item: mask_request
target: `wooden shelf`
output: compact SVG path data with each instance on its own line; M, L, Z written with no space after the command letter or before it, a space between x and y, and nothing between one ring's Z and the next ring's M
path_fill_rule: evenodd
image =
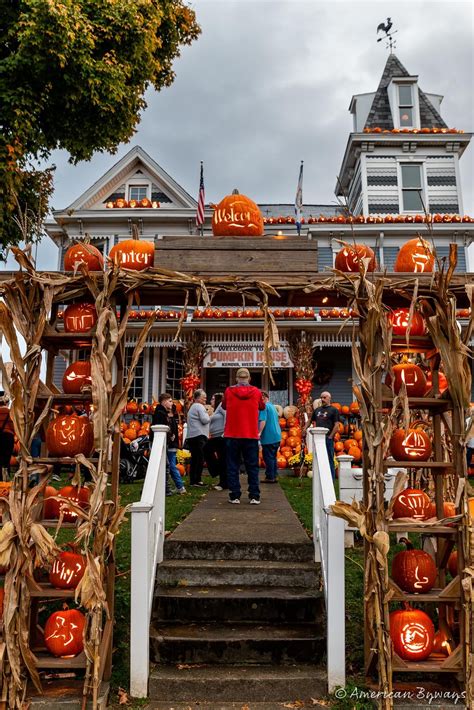
M41 347L48 349L86 348L91 347L93 338L95 334L95 328L85 333L68 333L55 331L53 330L45 331L40 343Z
M54 587L49 583L39 582L35 583L31 582L28 584L31 597L49 599L55 599L74 598L75 593L75 589L58 589ZM41 588L39 589L35 586L37 585Z
M392 662L393 671L402 672L417 672L436 673L441 672L452 673L456 673L463 670L461 647L459 644L449 656L443 656L440 654L432 654L427 660L418 662L414 661L406 661L402 659L395 653L393 653Z
M92 402L92 397L91 393L77 394L51 393L50 395L42 394L37 396L37 400L46 401L52 397L55 402L65 402L69 403L80 402Z
M37 463L44 463L48 464L49 463L53 464L60 463L68 465L76 465L76 459L71 457L39 457L37 458L33 458L33 461ZM96 463L100 460L97 458L88 458L87 460L92 463Z
M454 528L442 525L438 525L426 526L426 525L407 522L400 522L390 521L388 524L389 532L410 532L430 535L434 534L447 535L456 535L458 531Z
M382 463L385 469L398 467L403 468L418 468L416 469L427 468L435 469L444 470L453 469L453 462L421 461L416 462L414 461L404 461L386 460Z
M71 658L58 658L51 655L46 651L31 649L35 657L35 664L37 669L63 669L86 668L86 657L84 652L83 652L76 656Z
M58 519L44 519L39 521L41 525L47 528L56 528L58 524ZM61 529L70 528L70 529L78 527L78 523L74 522L65 522L63 521L61 525Z
M391 352L424 352L433 350L434 346L433 342L429 336L409 336L407 347L407 340L405 336L396 336L392 337L391 346Z
M432 588L429 592L415 593L409 593L404 591L390 578L390 587L394 594L389 601L426 602L442 602L451 603L456 601L460 603L460 580L458 575L444 588Z
M408 404L410 408L417 409L422 409L449 410L453 408L452 400L438 397L408 397ZM383 406L392 406L393 402L393 398L384 396L382 399Z

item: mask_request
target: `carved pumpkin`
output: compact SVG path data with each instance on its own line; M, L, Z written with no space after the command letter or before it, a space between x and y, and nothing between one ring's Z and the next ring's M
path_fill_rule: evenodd
M362 244L344 244L336 256L335 261L335 268L344 272L359 272L359 264L362 259L369 259L366 271L371 272L375 271L376 265L376 261L374 252L369 246Z
M62 383L63 390L65 394L79 394L83 392L85 388L91 388L92 383L91 376L91 362L78 360L71 364L66 370L63 376Z
M47 485L44 490L43 495L44 500L43 505L43 518L48 520L57 518L59 511L59 503L55 500L51 499L57 495L59 491L55 488L53 486Z
M57 657L72 657L76 656L83 651L83 632L86 620L84 615L78 610L74 609L68 609L66 604L63 610L54 612L47 620L44 629L44 640L47 650L53 655Z
M433 271L435 262L433 253L429 243L420 236L405 243L401 248L397 256L394 267L394 272L406 272L425 273Z
M94 442L93 427L86 417L73 415L60 415L53 420L49 425L46 432L46 445L51 457L73 457L77 454L82 453L87 457L91 453Z
M393 388L396 395L399 393L403 383L405 383L408 397L423 397L426 391L426 379L422 369L418 366L407 361L394 365L392 369L394 376ZM389 387L391 384L391 377L387 374L386 383Z
M438 371L438 385L439 393L442 394L448 389L448 382L446 376L440 371ZM432 375L431 371L427 374L426 381L426 386L425 395L432 389L433 385L432 379Z
M80 244L76 244L69 247L64 256L64 271L73 271L78 263L83 263L87 266L89 271L102 271L104 264L104 260L100 251L95 247L87 243Z
M431 653L433 648L435 632L433 623L428 615L423 611L410 608L408 604L405 604L405 609L394 611L390 613L390 634L394 650L402 660L413 661L424 661Z
M90 492L87 487L80 487L68 485L58 491L58 495L68 499L76 505L84 509L87 507L89 499ZM57 509L57 514L53 517L55 518L59 517L60 508L63 513L63 522L76 522L78 516L76 512L68 507L66 503L58 501L56 501Z
M88 303L75 303L69 305L65 310L63 315L64 331L70 333L83 333L88 331L97 323L97 312L94 304Z
M429 437L422 429L416 428L411 428L407 430L399 429L394 432L390 440L390 450L395 460L400 461L426 461L430 458L432 450L431 442Z
M53 563L51 571L49 575L49 580L53 587L61 589L74 589L82 578L87 564L87 558L73 550L67 550L60 553Z
M443 512L442 517L445 518L452 517L456 515L456 508L454 502L444 501L443 504ZM436 503L432 502L426 518L437 518Z
M263 217L258 206L250 199L244 195L239 194L238 190L234 190L232 194L223 198L219 204L214 207L212 222L212 231L215 236L260 236L264 234L264 230Z
M392 327L393 335L405 336L407 332L409 323L409 308L399 308L389 313L388 317ZM419 312L415 311L413 313L409 330L409 334L413 336L421 336L425 334L426 330L425 321Z
M429 496L423 491L419 489L407 488L399 493L395 498L393 502L393 518L411 518L421 520L426 519L429 513L431 502Z
M153 242L145 240L140 240L138 236L138 230L134 227L134 234L132 238L120 242L111 248L109 255L109 260L117 264L121 267L125 269L141 271L154 265L154 254L155 248Z
M392 562L392 578L401 589L409 593L418 593L427 592L432 589L435 583L437 575L437 570L436 565L433 559L427 552L414 548L411 542L406 537L399 540L406 545L406 550L400 552L395 555Z
M445 656L449 656L452 648L455 643L449 627L445 620L440 619L440 628L435 634L434 643L432 651L433 654L439 654Z

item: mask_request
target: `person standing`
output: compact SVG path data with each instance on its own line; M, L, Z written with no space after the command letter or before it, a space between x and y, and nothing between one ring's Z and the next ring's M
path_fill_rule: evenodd
M331 394L327 391L321 393L320 397L321 401L321 405L316 407L313 412L309 427L313 425L317 427L324 427L328 429L326 436L326 446L328 455L332 478L335 479L334 448L334 436L339 428L339 411L331 405Z
M217 393L211 397L211 404L214 411L210 418L209 439L205 447L204 453L210 475L213 477L219 476L219 483L213 487L219 491L228 489L227 477L226 454L226 446L224 436L226 413L222 408L223 393Z
M207 396L205 391L201 389L197 389L194 394L193 399L193 403L188 411L187 420L187 444L191 453L190 476L190 485L194 487L202 487L204 484L201 479L204 463L204 448L208 440L210 417L205 407Z
M265 474L264 483L277 483L277 454L281 440L281 430L278 413L274 405L270 402L269 395L266 391L262 391L262 395L265 406L265 409L259 412L259 422L260 442L262 446L262 453L265 464Z
M248 368L239 368L236 373L236 384L226 388L221 406L226 412L226 418L224 436L226 440L228 484L229 488L229 503L240 504L241 490L239 475L240 461L242 456L245 466L248 479L248 492L251 505L260 505L260 499L258 453L258 444L259 436L258 419L259 411L265 409L261 391L250 384L250 374Z
M8 399L2 389L0 392L0 468L0 479L4 479L3 469L6 469L6 473L10 478L10 459L13 454L14 444L14 429L13 422L10 415L10 411L8 405Z
M152 418L152 425L163 425L168 426L169 430L167 434L167 461L169 473L176 487L178 494L183 494L187 492L182 478L176 464L176 458L178 446L178 423L173 412L173 400L171 395L167 393L163 393L159 395L159 402L154 411ZM167 495L171 494L168 483L167 488Z

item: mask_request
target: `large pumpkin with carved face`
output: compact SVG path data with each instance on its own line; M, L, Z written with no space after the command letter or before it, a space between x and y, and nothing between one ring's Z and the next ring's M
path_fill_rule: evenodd
M109 255L109 260L117 264L122 268L132 270L140 271L148 268L154 266L154 243L146 240L139 240L137 231L134 237L120 242L111 248Z
M65 394L80 394L87 388L91 389L91 362L79 360L72 363L66 370L63 375L62 384L63 390Z
M404 518L412 518L416 520L424 520L430 517L430 513L431 501L428 495L422 489L406 488L397 495L393 501L393 519Z
M367 270L369 272L373 272L376 267L376 261L374 252L369 246L362 244L344 244L336 256L335 261L335 268L344 272L359 272L359 264L361 259L369 259Z
M394 650L402 660L413 661L421 661L426 659L432 652L434 643L435 631L433 623L428 615L422 610L410 608L407 603L404 610L398 610L390 613L390 634Z
M263 217L257 204L247 197L234 190L232 194L223 198L219 204L215 206L212 221L212 228L214 236L260 236L264 234L264 230Z
M394 267L394 272L404 272L427 273L433 271L435 261L433 252L429 243L420 237L408 241L401 247L396 259Z
M83 632L86 620L84 615L78 609L68 609L66 604L64 609L51 614L47 620L44 629L44 640L47 650L53 655L57 657L72 657L77 655L83 651Z
M394 376L393 387L395 394L398 394L403 384L405 384L408 397L423 397L426 391L426 378L421 368L413 363L407 362L402 362L393 366L392 370ZM391 384L391 377L387 374L386 383L389 387Z
M73 415L60 415L50 422L46 432L46 445L51 457L73 457L77 454L83 453L86 457L91 453L94 442L93 427L86 417Z
M432 447L430 438L426 432L418 428L409 428L408 430L398 429L394 432L390 440L390 450L395 460L400 461L426 461L431 457Z
M98 318L96 309L94 304L90 303L75 303L69 305L65 310L63 315L64 331L70 333L84 333L90 330L96 323Z
M76 244L69 247L64 256L64 271L73 271L80 262L86 265L89 271L100 271L103 269L104 261L101 252L95 247L90 244L85 243L81 244Z

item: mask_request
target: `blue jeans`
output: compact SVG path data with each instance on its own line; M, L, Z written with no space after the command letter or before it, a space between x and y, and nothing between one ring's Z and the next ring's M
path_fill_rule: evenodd
M333 480L335 480L336 475L334 461L334 440L326 436L326 445L329 461L331 473Z
M248 478L248 489L249 499L260 500L258 455L258 440L245 438L226 438L227 462L227 470L229 493L229 499L241 498L241 489L239 476L240 462L242 456L245 466Z
M272 443L270 444L262 444L262 453L265 464L266 472L264 477L268 480L277 480L277 454L280 444L278 443Z
M176 451L171 451L167 450L167 458L169 470L170 475L178 491L184 487L184 483L176 464Z

